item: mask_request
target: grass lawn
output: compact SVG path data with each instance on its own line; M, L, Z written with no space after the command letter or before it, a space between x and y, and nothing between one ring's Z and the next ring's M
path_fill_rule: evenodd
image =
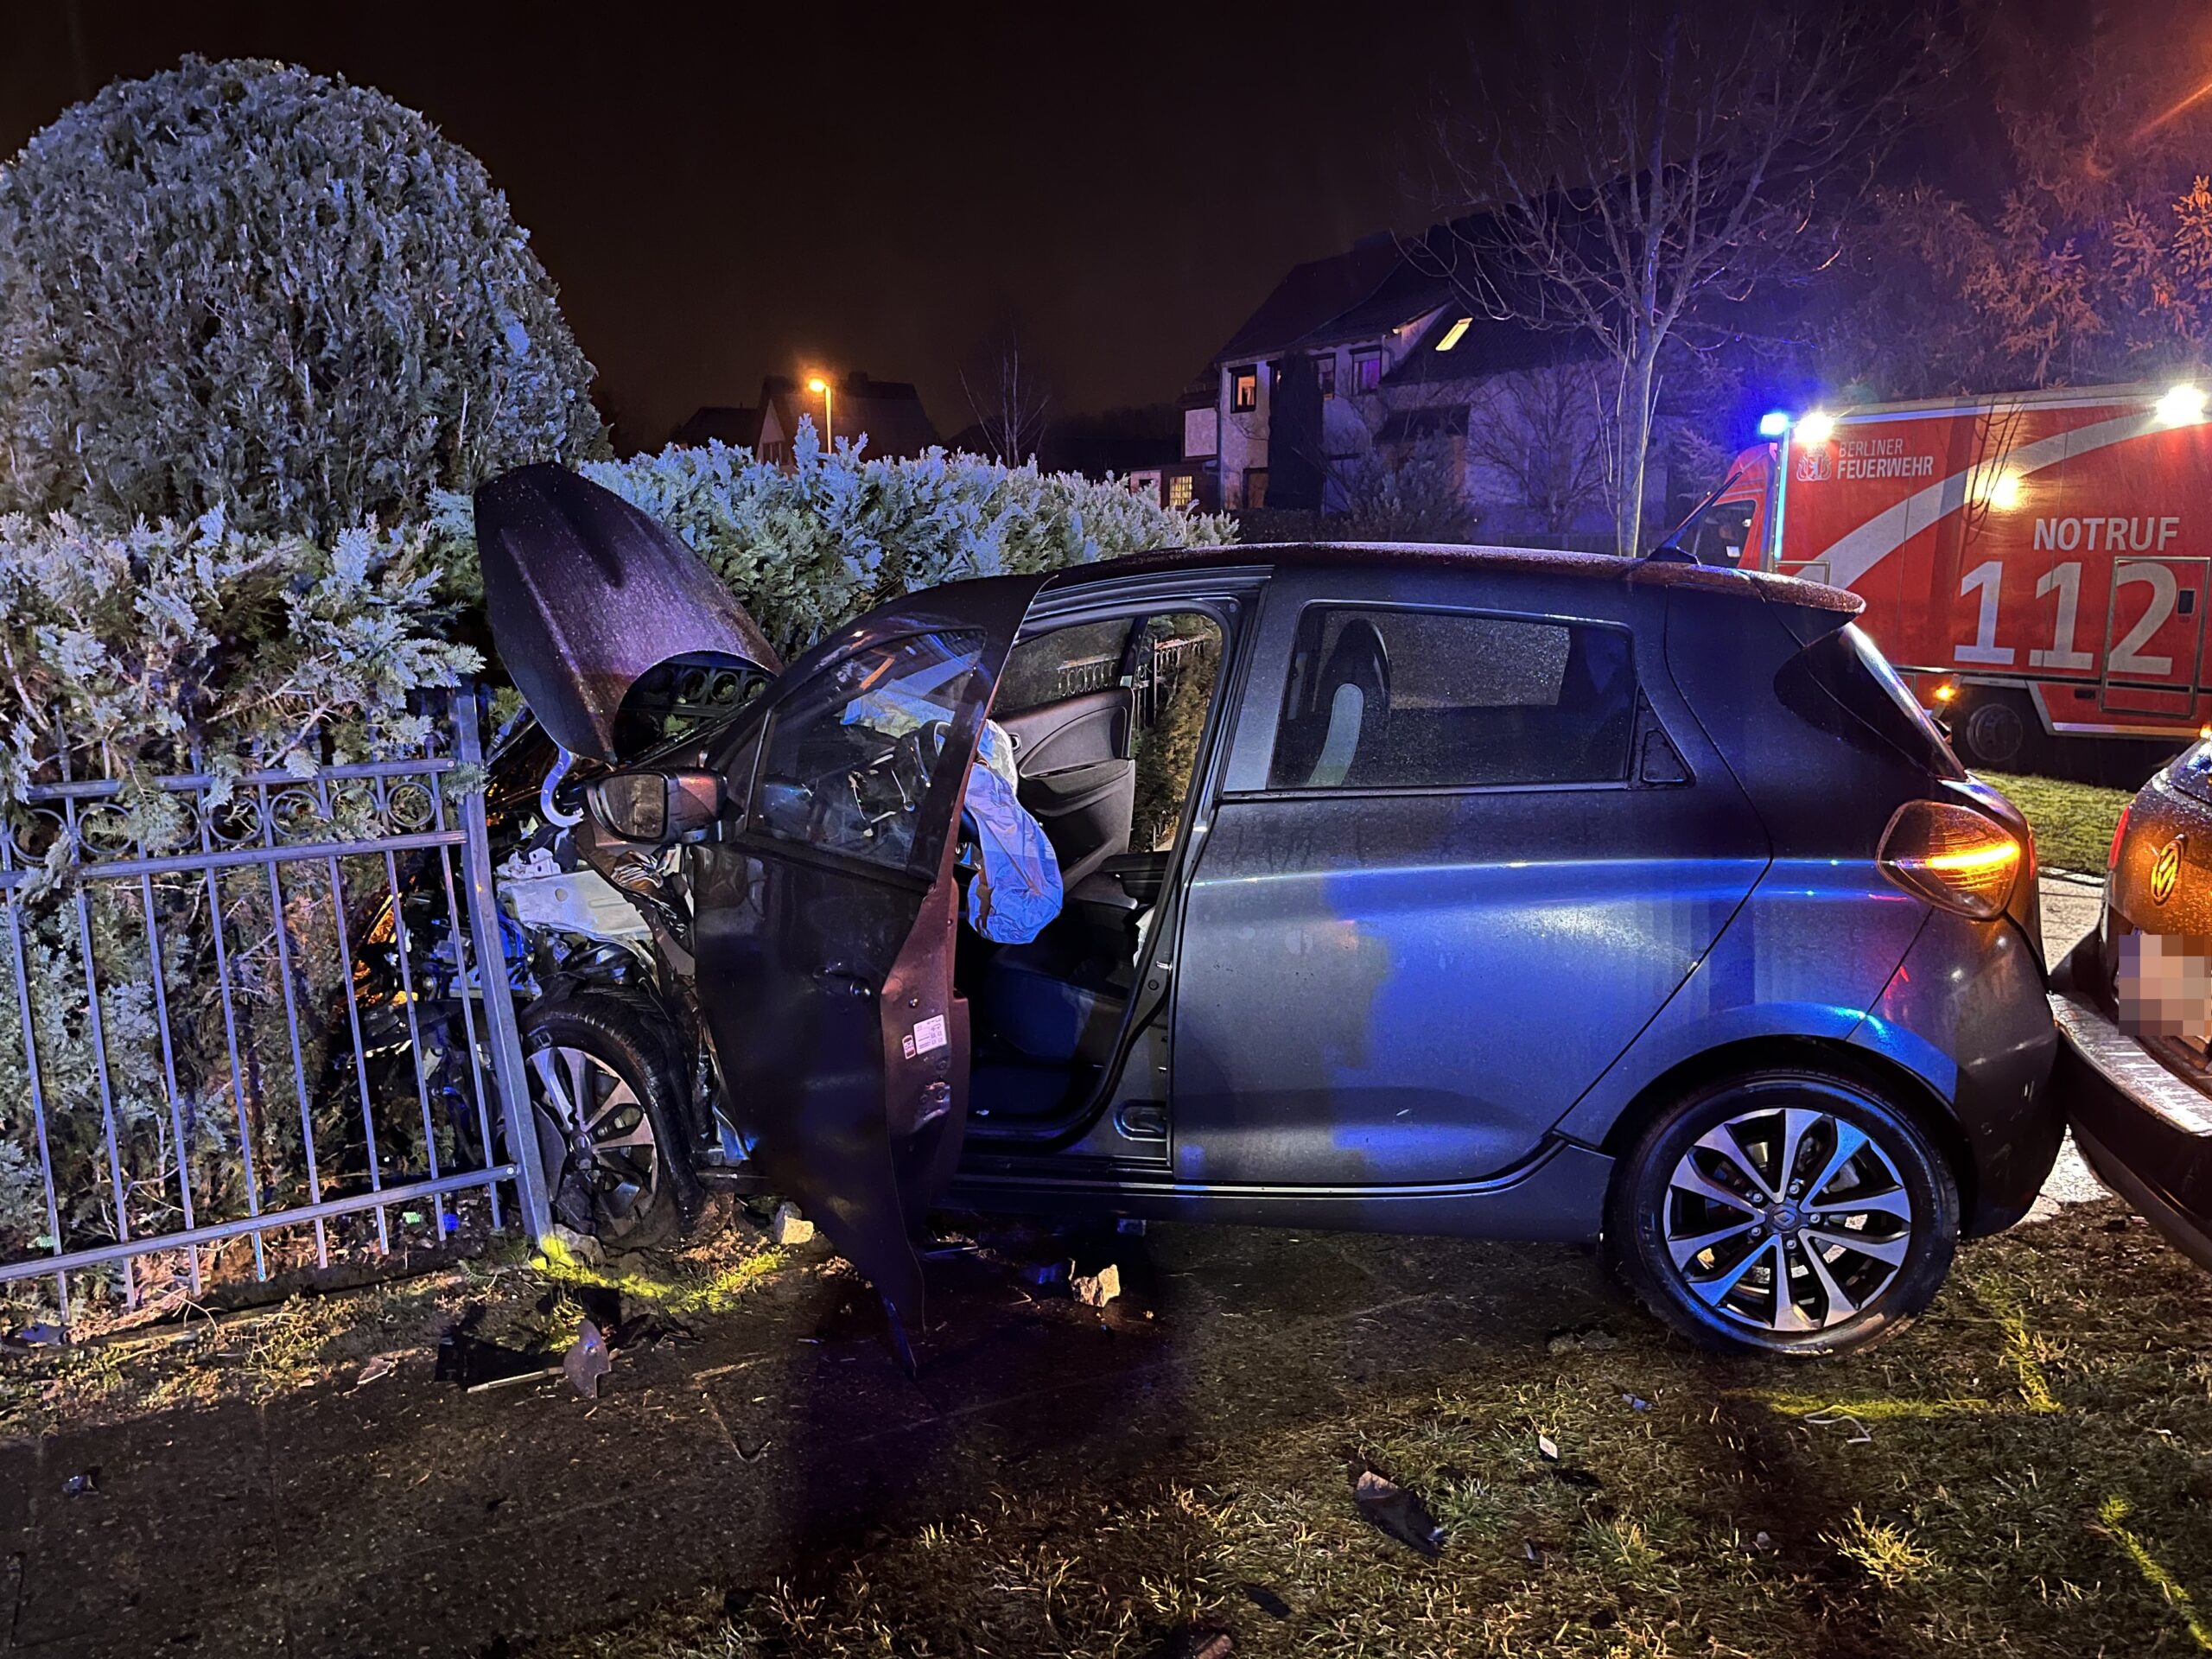
M1237 1656L1659 1656L2180 1655L2212 1649L2212 1304L2204 1274L2107 1201L1963 1252L1951 1287L1920 1325L1861 1359L1803 1368L1707 1357L1628 1313L1577 1335L1398 1315L1263 1332L1242 1319L1192 1341L1248 1349L1236 1374L1211 1379L1155 1425L1162 1444L1142 1474L1091 1472L1082 1461L1004 1477L993 1498L919 1526L884 1527L730 1610L717 1593L550 1654L673 1659L788 1654L1189 1656L1226 1631ZM1434 1560L1386 1539L1362 1520L1347 1487L1347 1459L1368 1463L1423 1497L1448 1534ZM1541 1282L1491 1293L1542 1299Z
M1977 776L2004 791L2026 815L2035 832L2038 860L2043 867L2102 875L2113 830L2120 813L2133 798L2133 791L2035 776L1980 772Z

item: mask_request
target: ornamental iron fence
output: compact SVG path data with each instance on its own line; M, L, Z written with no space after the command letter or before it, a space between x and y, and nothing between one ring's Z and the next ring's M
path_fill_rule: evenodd
M520 1224L534 1242L547 1226L546 1194L525 1088L512 976L518 929L498 908L486 820L479 699L466 692L448 701L420 747L375 762L223 776L208 770L140 780L69 777L70 758L95 751L60 743L61 780L29 786L0 825L0 1294L48 1281L63 1321L89 1304L198 1298L209 1282L385 1258L401 1248L470 1243Z

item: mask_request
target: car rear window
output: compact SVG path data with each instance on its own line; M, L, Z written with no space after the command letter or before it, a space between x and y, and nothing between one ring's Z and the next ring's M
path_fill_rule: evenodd
M1552 620L1445 611L1317 606L1301 617L1271 772L1273 788L1339 790L1471 787L1611 782L1625 779L1637 697L1628 634L1615 627Z
M1807 647L1796 659L1836 701L1885 742L1937 777L1963 780L1968 774L1939 728L1869 636L1852 623Z
M2198 742L2170 764L2169 775L2176 786L2199 799L2212 802L2212 742Z

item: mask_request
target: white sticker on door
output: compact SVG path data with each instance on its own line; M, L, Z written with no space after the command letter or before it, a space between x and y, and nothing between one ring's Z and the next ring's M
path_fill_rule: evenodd
M912 1028L911 1053L916 1054L925 1053L947 1046L948 1039L945 1018L940 1014L919 1022Z

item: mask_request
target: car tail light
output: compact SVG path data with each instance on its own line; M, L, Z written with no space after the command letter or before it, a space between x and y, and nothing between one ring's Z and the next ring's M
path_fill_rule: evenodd
M2107 872L2116 868L2132 813L2132 799L2122 810L2115 824L2107 854Z
M2025 859L2021 841L1999 823L1967 807L1942 802L1914 801L1898 809L1885 833L1878 855L1884 873L1900 886L1948 909L1978 918L1993 918L2005 911Z

